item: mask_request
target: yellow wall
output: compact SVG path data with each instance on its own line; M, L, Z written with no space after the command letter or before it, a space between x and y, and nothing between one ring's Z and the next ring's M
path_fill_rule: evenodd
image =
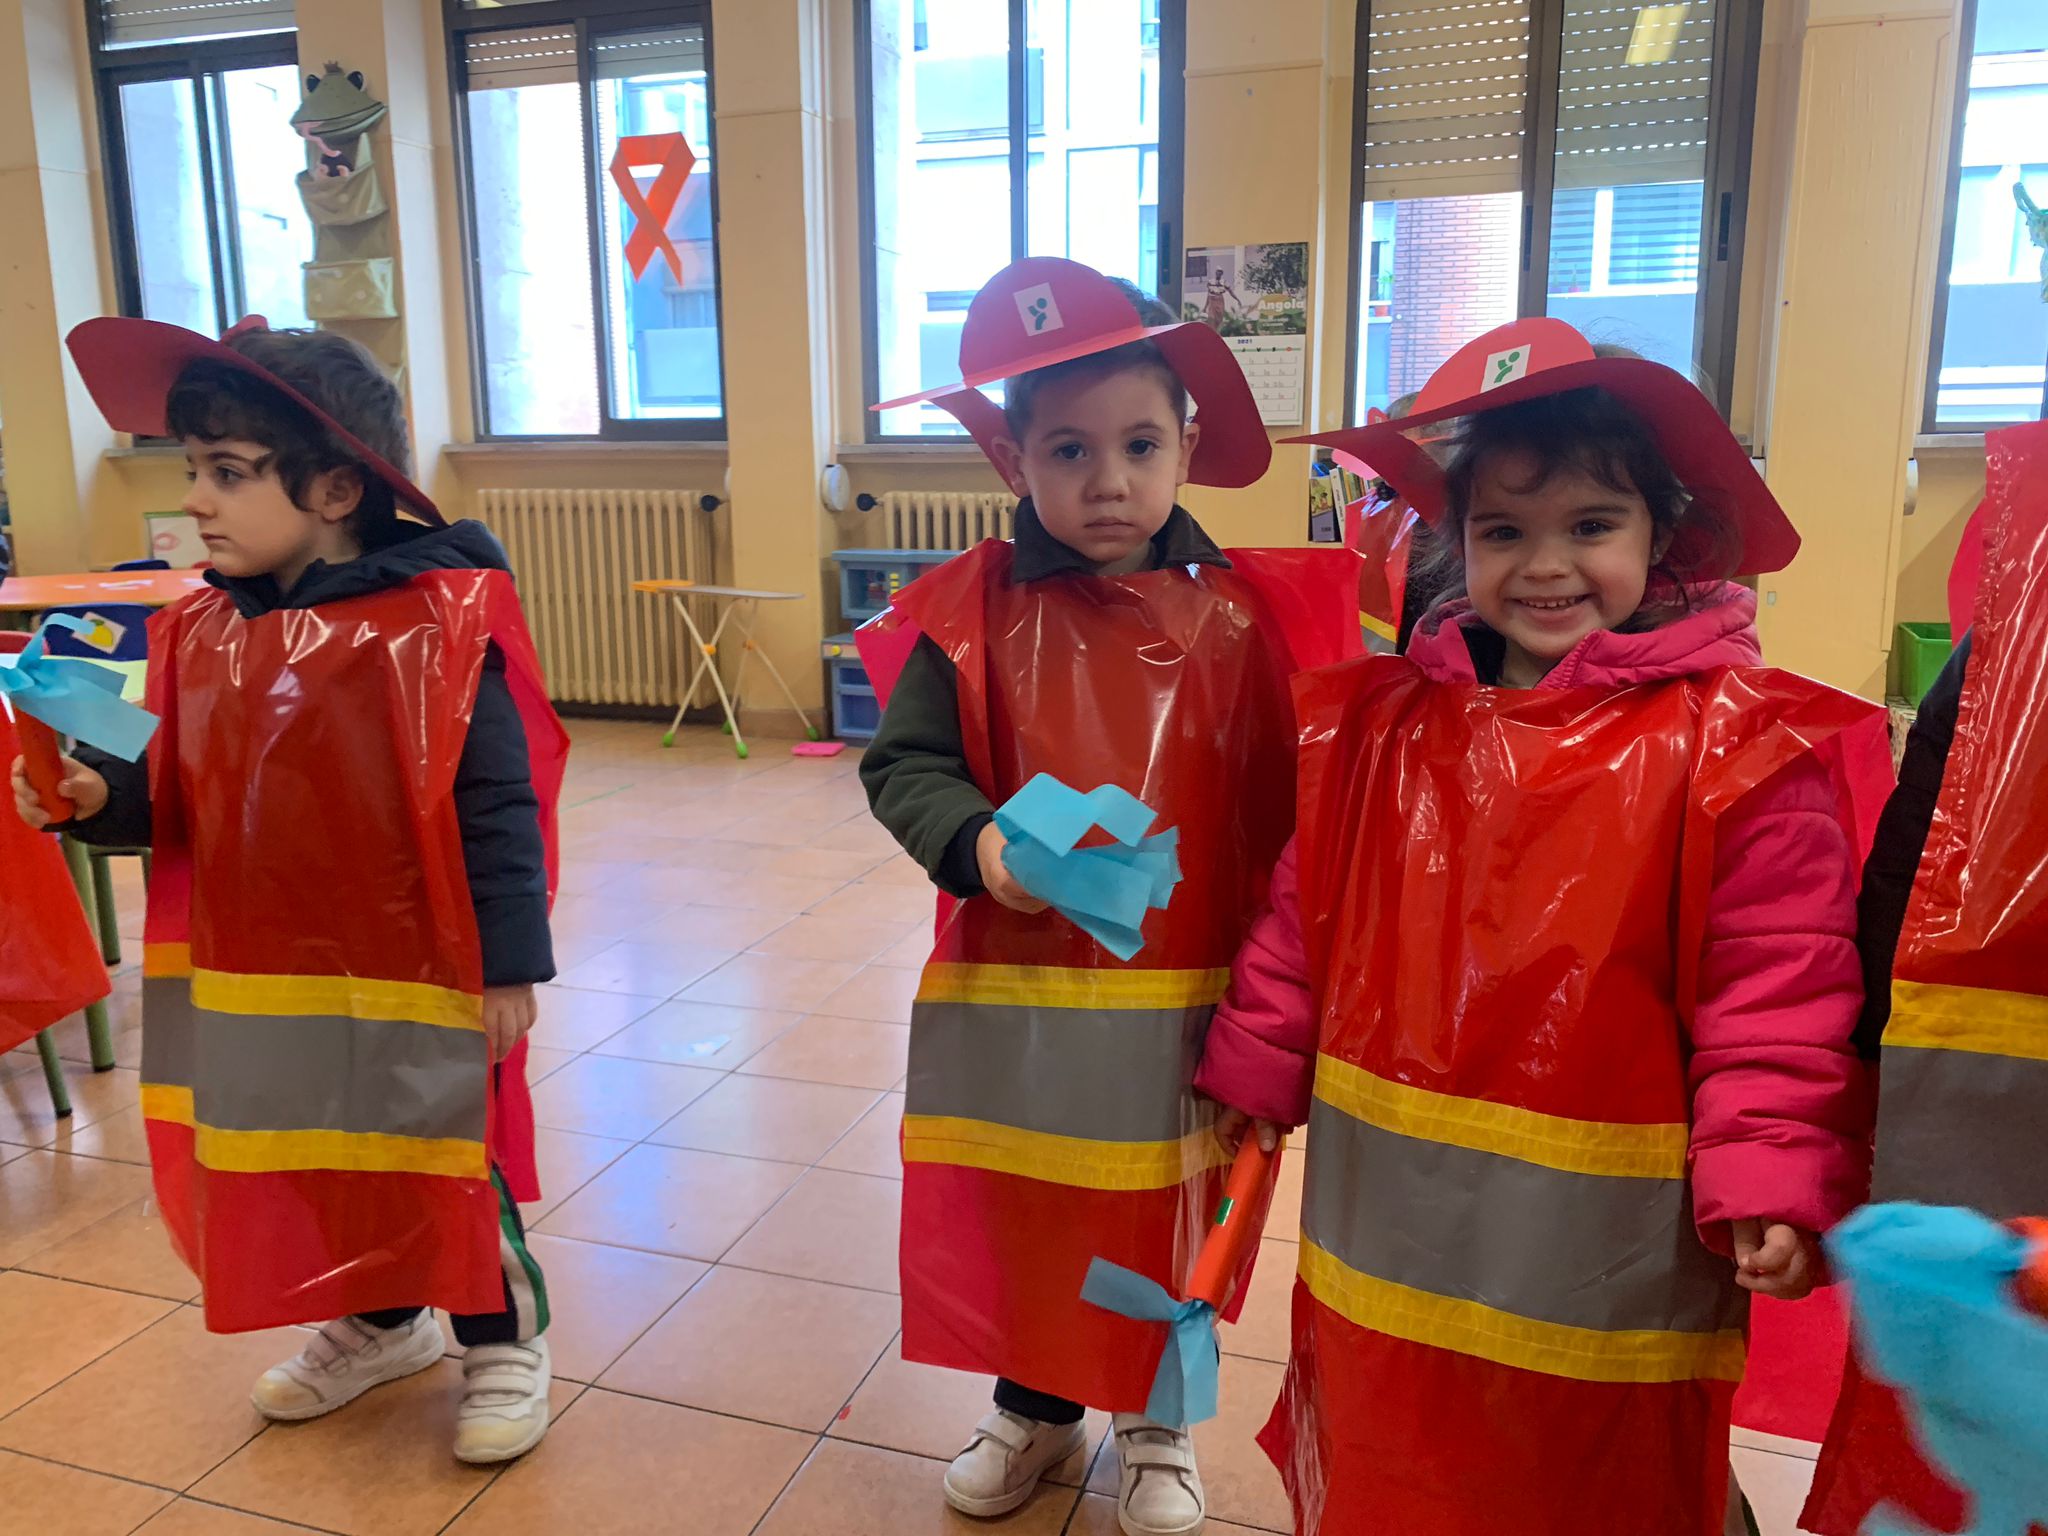
M439 0L299 0L304 61L341 56L393 102L377 150L392 168L410 360L407 388L425 485L454 512L491 486L727 489L733 499L731 573L745 582L803 592L768 625L770 649L813 700L830 549L874 536L873 518L832 519L815 497L818 471L863 437L857 113L850 0L718 0L716 7L724 340L731 439L729 445L464 446L473 435L450 108ZM1765 635L1774 658L1854 688L1879 688L1894 619L1940 617L1948 553L1982 485L1982 449L1948 447L1918 463L1916 510L1903 516L1919 409L1952 89L1956 0L1767 0L1733 415L1808 538L1801 562L1766 584ZM177 504L183 471L174 455L118 452L54 347L62 328L113 303L79 0L23 0L0 15L0 249L11 277L0 297L0 410L24 568L104 563L140 552L140 513ZM1341 422L1351 223L1353 0L1189 0L1183 245L1302 240L1311 242L1310 422ZM1306 450L1280 447L1269 475L1246 491L1191 490L1188 502L1225 543L1294 543L1304 535ZM970 452L855 450L842 456L856 491L998 487L993 473Z

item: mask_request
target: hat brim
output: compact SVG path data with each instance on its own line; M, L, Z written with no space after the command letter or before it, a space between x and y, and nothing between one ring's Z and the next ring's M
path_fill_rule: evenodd
M876 412L928 402L953 415L991 458L993 440L1008 433L1001 408L981 392L981 386L1142 341L1155 343L1194 399L1201 434L1188 470L1190 483L1235 489L1255 483L1270 466L1272 444L1249 384L1234 354L1220 334L1201 322L1178 322L1169 325L1116 331L994 371L983 371L950 384L878 404Z
M158 321L124 317L101 317L82 322L67 335L67 344L96 406L113 429L141 436L167 436L166 406L169 394L182 372L195 361L211 361L257 378L299 406L334 435L369 472L389 486L398 502L435 526L447 522L433 501L404 475L291 385L229 346L182 327Z
M1374 465L1432 524L1441 524L1447 511L1445 476L1426 453L1407 455L1392 442L1417 429L1527 400L1588 388L1601 388L1632 409L1649 428L1670 468L1692 497L1729 519L1741 539L1741 556L1733 575L1761 575L1786 568L1800 550L1801 538L1750 459L1706 396L1681 374L1661 364L1638 358L1596 358L1536 371L1493 390L1438 404L1422 413L1374 425L1308 434L1284 440L1341 447ZM1682 523L1670 559L1681 568L1707 560L1712 552L1703 541L1689 539Z

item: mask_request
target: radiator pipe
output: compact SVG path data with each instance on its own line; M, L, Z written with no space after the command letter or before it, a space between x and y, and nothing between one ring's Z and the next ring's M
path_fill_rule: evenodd
M857 496L855 504L858 509L863 512L871 511L880 504L877 498L872 494L863 492Z
M722 504L720 497L707 493L700 498L699 505L701 510L708 513L715 512Z

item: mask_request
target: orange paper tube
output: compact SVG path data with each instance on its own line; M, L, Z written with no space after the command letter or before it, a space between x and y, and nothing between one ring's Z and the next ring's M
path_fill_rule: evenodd
M26 775L43 809L54 822L69 821L76 807L59 792L64 773L59 742L56 733L42 721L24 712L16 714L15 724L22 748Z
M2013 1224L2030 1243L2030 1260L2017 1278L2016 1287L2022 1304L2037 1315L2048 1318L2048 1220L2032 1218L2018 1221Z
M1214 1223L1197 1258L1187 1297L1221 1309L1231 1280L1236 1275L1249 1243L1258 1239L1254 1223L1258 1197L1276 1152L1266 1152L1259 1144L1255 1128L1248 1126L1231 1170L1227 1186Z

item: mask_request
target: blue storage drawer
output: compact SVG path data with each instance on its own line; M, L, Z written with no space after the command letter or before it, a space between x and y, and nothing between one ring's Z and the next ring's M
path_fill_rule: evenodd
M864 741L872 738L877 730L881 713L880 701L860 660L851 633L826 639L821 648L830 675L830 692L834 737L849 741Z

